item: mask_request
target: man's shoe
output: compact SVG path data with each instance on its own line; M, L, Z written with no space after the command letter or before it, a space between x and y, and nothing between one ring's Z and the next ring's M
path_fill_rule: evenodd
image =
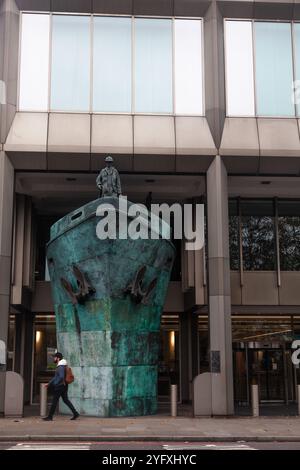
M54 419L50 416L46 416L48 417L43 418L43 421L51 421Z
M79 417L79 413L75 413L77 414L74 414L72 418L69 420L75 420Z

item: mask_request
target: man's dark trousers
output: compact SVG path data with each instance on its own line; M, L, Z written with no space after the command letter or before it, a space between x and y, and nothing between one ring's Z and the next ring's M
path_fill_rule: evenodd
M53 393L53 397L51 406L50 411L48 416L52 418L54 414L60 397L61 397L64 403L69 407L73 414L74 415L78 414L76 410L71 402L68 397L68 385L62 385L54 388Z

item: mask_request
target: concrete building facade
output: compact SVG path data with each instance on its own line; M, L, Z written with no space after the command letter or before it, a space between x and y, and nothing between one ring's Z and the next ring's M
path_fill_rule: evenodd
M300 7L299 1L179 0L0 0L0 338L7 347L7 364L0 366L0 414L3 410L6 368L20 373L25 380L25 403L38 403L39 384L52 375L51 354L56 347L55 320L45 257L50 225L70 211L97 197L95 179L107 153L111 154L121 175L124 193L134 202L204 202L206 217L206 242L203 250L188 253L176 240L177 256L162 319L158 390L161 401L168 401L169 370L176 369L182 403L192 401L192 380L199 374L210 372L211 415L233 415L235 407L250 404L250 383L254 377L259 379L261 402L291 403L296 401L297 369L291 362L291 344L300 332L300 110L297 100L297 83L300 66Z

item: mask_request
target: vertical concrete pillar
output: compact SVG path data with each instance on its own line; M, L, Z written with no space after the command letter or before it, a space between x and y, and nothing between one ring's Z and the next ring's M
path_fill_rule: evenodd
M13 202L14 182L14 171L12 166L6 155L2 150L2 145L5 141L16 111L17 95L18 62L19 30L19 11L14 0L0 0L0 339L7 344L8 326L10 297L9 299L10 287L11 251ZM4 413L5 368L2 368L0 375L0 413Z
M192 380L197 376L199 372L198 355L198 315L193 313L191 317L191 345L192 367Z
M31 381L32 371L33 341L34 319L34 315L30 312L25 312L25 328L24 347L23 368L24 390L24 403L29 405L31 398Z
M233 398L232 340L231 327L230 269L229 258L228 211L227 173L220 156L216 156L209 168L207 174L207 201L208 235L209 303L210 356L212 379L212 415L230 415L234 413Z
M218 5L216 0L212 0L209 5L208 9L204 18L204 58L205 64L204 68L205 78L205 92L206 118L217 148L219 148L221 140L225 118L226 101L225 97L224 48L223 18L219 10Z
M21 363L22 357L24 353L23 349L22 336L22 323L23 317L21 313L17 313L15 317L15 350L14 371L20 374L21 370Z
M15 0L0 0L0 142L4 144L16 112L17 102L18 61L19 33L19 10L16 4Z
M12 243L13 202L14 186L14 170L6 154L0 150L0 340L7 344L9 321L10 292ZM0 413L4 412L4 389L5 391L4 375L5 367L2 367L0 374Z
M190 324L189 317L188 313L184 313L179 316L180 320L180 377L181 397L181 401L186 404L190 399L189 380L190 382L189 365L190 367L189 360L190 356L189 351L190 347L189 342L189 328Z

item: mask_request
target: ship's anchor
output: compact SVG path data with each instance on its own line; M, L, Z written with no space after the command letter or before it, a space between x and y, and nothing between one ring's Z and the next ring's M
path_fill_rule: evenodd
M73 265L73 272L75 276L77 281L78 291L74 293L72 286L70 282L63 278L60 279L63 287L66 291L71 299L73 305L77 304L81 304L85 302L88 298L88 297L96 292L94 288L91 285L86 275L75 265Z
M135 302L138 303L147 304L152 293L157 284L157 278L153 279L144 291L142 287L142 283L146 270L146 266L142 266L137 272L133 280L127 287L124 294L129 293Z

